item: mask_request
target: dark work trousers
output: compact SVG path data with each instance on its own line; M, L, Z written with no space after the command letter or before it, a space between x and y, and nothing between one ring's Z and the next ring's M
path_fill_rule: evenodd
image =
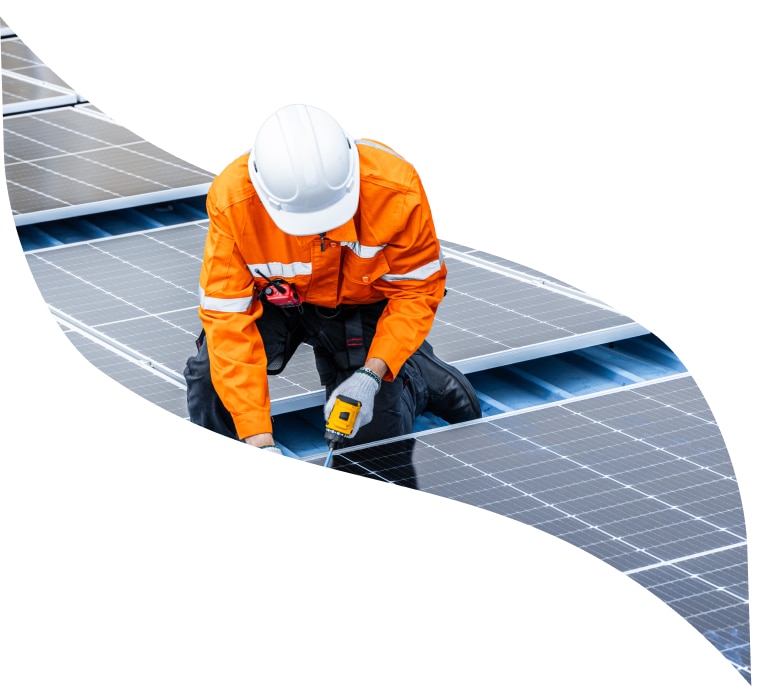
M374 304L328 309L305 303L299 308L281 308L263 301L264 312L256 322L264 344L267 358L267 374L274 375L281 373L300 344L305 342L313 347L316 366L327 396L364 363L378 322L387 302L383 301ZM345 445L354 445L412 433L416 417L424 411L428 398L428 392L420 376L405 365L393 382L384 381L375 399L373 420L358 430L358 434ZM187 384L187 401L190 420L194 423L232 438L238 438L231 417L218 396L211 382L207 344L202 334L197 353L188 359L184 373Z

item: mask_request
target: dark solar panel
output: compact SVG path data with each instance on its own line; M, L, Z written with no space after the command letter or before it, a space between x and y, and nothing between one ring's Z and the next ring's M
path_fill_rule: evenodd
M177 199L205 193L213 177L208 173L181 160L142 140L128 130L105 118L93 110L76 107L64 108L4 117L4 131L6 174L10 201L16 225L21 225L155 202Z
M407 439L336 452L334 468L412 487L486 509L536 527L577 546L632 577L670 605L718 647L746 677L750 677L750 652L746 531L738 486L721 433L692 377L686 375L626 388L618 391L486 419L475 423L435 430ZM324 456L310 459L312 463L324 464Z

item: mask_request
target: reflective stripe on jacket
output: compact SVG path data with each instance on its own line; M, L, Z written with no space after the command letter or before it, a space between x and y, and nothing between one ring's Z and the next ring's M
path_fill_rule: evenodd
M444 295L446 272L427 199L415 168L384 145L368 140L356 142L360 155L360 202L356 218L324 235L291 236L278 229L259 200L248 175L246 154L233 161L213 182L206 201L210 222L200 279L200 315L206 334L214 386L232 416L240 438L272 431L265 353L255 321L263 309L255 296L266 284L259 272L271 278L281 278L291 282L306 303L332 308L342 304L363 304L389 299L367 357L380 357L390 369L386 380L392 380L408 357L419 347L431 328L436 309Z

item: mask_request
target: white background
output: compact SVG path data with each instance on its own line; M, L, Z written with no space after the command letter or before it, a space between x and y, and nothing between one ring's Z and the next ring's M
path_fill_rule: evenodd
M764 25L760 2L527 3L327 2L234 3L134 2L108 5L3 0L0 15L50 67L118 122L181 157L216 172L249 146L259 124L274 109L296 100L326 108L353 135L385 141L418 167L442 237L513 259L572 283L629 315L666 341L690 370L714 411L733 459L747 517L752 599L752 651L759 664L763 653L764 515L761 506L765 380L762 355L764 194L765 180ZM594 691L740 691L746 684L704 639L648 592L584 553L505 519L424 495L262 455L205 433L125 392L84 362L52 323L25 265L4 198L1 239L5 382L0 517L4 691L450 691L560 690L587 684ZM762 687L758 664L752 692Z

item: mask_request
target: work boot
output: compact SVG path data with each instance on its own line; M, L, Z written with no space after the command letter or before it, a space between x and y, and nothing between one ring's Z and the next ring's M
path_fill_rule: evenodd
M454 367L437 358L430 343L424 341L420 348L407 360L406 365L412 368L414 378L422 381L422 388L427 394L423 409L432 413L451 424L463 422L482 417L481 406L473 387L464 374Z

